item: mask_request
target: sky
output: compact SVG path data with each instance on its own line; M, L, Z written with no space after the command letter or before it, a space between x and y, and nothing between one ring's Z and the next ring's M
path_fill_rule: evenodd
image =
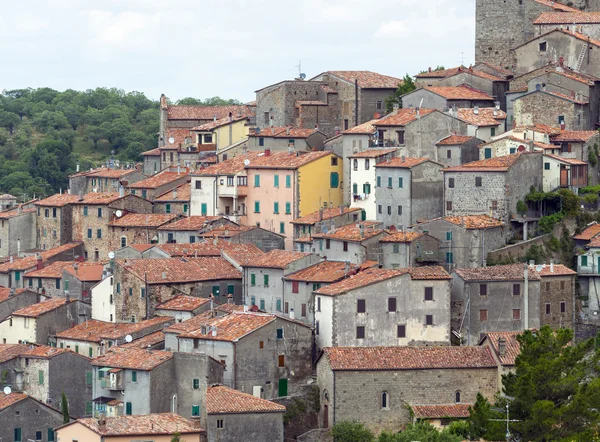
M471 0L98 0L3 0L0 12L0 90L30 87L50 87L58 90L115 87L128 91L140 91L155 100L163 93L173 100L189 96L200 98L214 97L235 98L245 102L255 99L254 91L271 84L298 76L300 60L302 72L311 78L326 70L367 70L397 77L440 65L450 67L472 63L474 58L475 2Z

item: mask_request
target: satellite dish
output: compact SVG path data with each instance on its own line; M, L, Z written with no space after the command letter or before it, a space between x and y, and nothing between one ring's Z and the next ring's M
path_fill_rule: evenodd
M536 87L536 91L541 91L542 87L541 84L536 84L535 89Z
M247 166L251 165L250 164L250 160L249 159L245 159L244 161L244 165Z
M517 152L524 152L526 149L524 145L520 145L517 150L519 151Z
M171 144L173 144L175 141L174 137L170 136L172 137L169 137L168 142Z
M123 214L121 210L117 210L115 213L116 217L119 218L123 215Z
M11 388L12 387L6 386L3 391L7 395L11 394L12 391Z
M110 259L114 259L115 257L115 253L112 251L108 253L109 260Z
M127 343L131 343L133 339L131 335L126 335L125 340Z

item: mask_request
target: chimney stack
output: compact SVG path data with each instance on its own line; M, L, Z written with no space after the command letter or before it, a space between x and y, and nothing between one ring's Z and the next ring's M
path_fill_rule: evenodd
M16 289L13 287L11 287L9 291L9 297L13 297L16 293Z
M506 339L502 338L499 338L498 343L498 351L500 356L505 356L506 352Z
M100 413L99 418L98 416L97 426L98 430L103 431L104 431L107 429L106 424L106 419L103 413Z
M550 265L550 272L553 273L554 273L554 262L555 261L551 260Z
M340 215L343 215L344 213L344 206L340 205L339 207L340 211Z
M345 267L344 274L347 276L349 274L350 270L350 263L349 261L345 261Z
M265 157L269 157L271 154L271 152L269 148L266 148L264 151L264 155Z
M173 189L173 199L176 200L177 198L177 189L175 189L177 188Z
M38 253L36 256L36 270L40 270L44 268L44 263L42 258L40 254Z
M318 218L319 222L322 222L323 220L323 209L321 208L320 207L319 212Z
M192 416L190 419L190 421L192 428L197 429L201 429L200 422L200 416Z
M123 185L119 185L119 197L124 197L125 193L125 191Z

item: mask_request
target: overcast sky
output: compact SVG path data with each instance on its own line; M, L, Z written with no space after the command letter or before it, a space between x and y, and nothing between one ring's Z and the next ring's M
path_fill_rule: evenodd
M440 64L448 67L472 63L474 55L474 0L126 0L1 0L0 19L0 89L47 86L60 90L68 88L82 90L103 86L141 91L154 100L164 93L173 100L188 96L202 98L218 96L249 101L254 99L254 91L267 85L297 76L299 59L308 78L327 70L368 70L398 77Z

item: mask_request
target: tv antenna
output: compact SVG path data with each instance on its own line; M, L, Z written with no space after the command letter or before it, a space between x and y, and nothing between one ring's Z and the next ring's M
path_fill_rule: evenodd
M301 61L300 59L298 65L295 65L296 68L298 68L298 78L302 80L303 80L306 78L306 74L302 72L302 68Z

